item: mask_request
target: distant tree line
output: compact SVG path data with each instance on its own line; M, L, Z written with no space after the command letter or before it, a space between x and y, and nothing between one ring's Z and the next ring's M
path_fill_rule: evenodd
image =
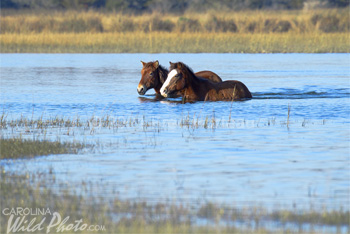
M113 10L111 11L138 13L151 12L156 11L164 13L174 12L175 13L181 13L187 10L198 11L203 11L211 9L218 10L225 10L262 9L299 9L303 8L304 4L308 0L176 0L178 1L170 0L1 0L1 8L26 9L72 9L79 10L94 9ZM328 6L333 7L345 7L349 6L350 0L318 0L320 3L324 3Z

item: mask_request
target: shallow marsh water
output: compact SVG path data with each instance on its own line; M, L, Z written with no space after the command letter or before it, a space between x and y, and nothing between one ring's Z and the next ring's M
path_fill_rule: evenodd
M9 121L25 117L31 119L53 119L57 117L88 122L92 117L124 121L125 127L111 128L100 126L85 128L50 128L43 132L18 127L2 129L2 137L20 136L83 142L97 146L92 150L87 150L77 155L55 155L26 160L0 162L8 170L21 172L54 171L57 179L79 189L81 182L102 182L108 185L102 190L96 190L101 196L112 197L116 195L129 199L140 198L150 201L171 200L191 203L200 200L231 204L237 206L249 206L260 205L270 208L277 206L301 209L313 206L349 210L350 181L349 148L350 126L350 87L349 54L38 54L1 54L1 110ZM236 79L245 83L254 96L252 100L240 102L202 102L181 104L181 99L154 101L153 90L141 97L136 92L142 66L140 61L159 60L161 65L168 67L168 62L183 61L195 71L211 70L220 75L223 80ZM201 127L193 127L196 121L200 123ZM208 126L204 127L207 118ZM288 120L288 105L290 112Z

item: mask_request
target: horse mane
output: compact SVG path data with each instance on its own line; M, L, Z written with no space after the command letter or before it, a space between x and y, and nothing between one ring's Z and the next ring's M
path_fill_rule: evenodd
M162 84L163 83L164 83L166 79L169 72L167 69L160 65L158 66L159 74L159 78Z
M193 71L192 68L191 68L185 64L183 63L180 64L187 69L191 76L197 77L196 76Z
M200 78L196 76L191 68L187 65L181 62L177 62L177 63L172 64L170 68L170 70L177 68L183 68L188 71L188 73L192 76L190 77L194 77L200 79Z

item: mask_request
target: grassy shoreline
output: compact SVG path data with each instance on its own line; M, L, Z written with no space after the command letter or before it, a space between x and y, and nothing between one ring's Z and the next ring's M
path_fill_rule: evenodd
M20 175L7 171L0 166L0 191L2 195L0 201L3 208L14 208L21 207L33 210L40 209L49 210L51 214L36 215L38 214L23 216L29 221L36 219L32 227L45 219L41 225L44 229L40 233L45 231L53 217L52 213L57 212L62 219L70 217L64 227L81 219L83 224L104 226L100 233L302 233L333 232L340 233L348 230L350 212L342 209L336 210L328 210L325 208L318 211L310 206L310 210L297 210L279 209L269 210L258 206L238 207L222 204L213 203L208 201L196 204L181 204L170 200L166 202L159 201L150 203L141 199L133 200L121 199L119 193L110 199L94 195L94 185L101 189L106 185L101 184L93 185L88 185L84 181L80 186L89 196L79 194L73 187L61 184L55 177L54 170L44 174L42 172ZM6 233L10 215L2 215L0 229L1 233ZM85 228L77 233L89 233ZM14 214L14 218L22 217ZM51 232L57 231L55 226Z
M194 33L180 34L163 32L145 33L62 33L16 34L4 34L0 35L0 41L1 53L199 53L203 52L212 53L349 53L349 33L317 34L245 34L223 33Z
M0 53L7 53L200 53L204 52L213 53L349 53L350 16L346 8L341 10L287 11L255 11L233 12L186 13L182 15L162 15L156 14L134 15L126 15L91 11L83 12L74 11L60 12L2 12L0 24Z

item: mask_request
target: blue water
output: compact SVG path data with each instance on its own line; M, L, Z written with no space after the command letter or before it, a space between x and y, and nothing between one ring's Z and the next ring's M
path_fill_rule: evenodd
M58 117L87 121L92 117L107 117L126 121L130 118L151 121L153 126L145 129L142 124L116 129L97 127L93 129L49 129L45 137L54 139L59 138L64 141L80 141L96 145L93 151L86 150L77 155L55 155L11 162L1 161L6 169L20 172L55 171L57 179L78 188L82 181L107 183L110 189L99 191L103 196L112 197L116 195L127 198L140 198L152 201L169 199L185 202L193 202L199 199L231 204L238 206L263 205L268 207L281 206L303 208L313 206L349 210L350 178L350 54L42 54L1 54L1 111L6 114L7 121L23 117L48 119ZM202 102L182 104L173 100L154 101L154 92L150 91L141 98L136 91L142 66L141 61L159 60L161 65L168 67L168 62L182 61L195 71L211 70L220 75L223 80L235 79L244 82L253 94L253 100L241 102ZM44 133L27 133L25 128L3 129L1 135L8 137L21 134L30 137L34 134L41 138ZM179 126L182 119L198 120L202 125L208 116L209 127L190 128ZM210 122L215 115L216 126ZM288 121L288 105L291 109Z

